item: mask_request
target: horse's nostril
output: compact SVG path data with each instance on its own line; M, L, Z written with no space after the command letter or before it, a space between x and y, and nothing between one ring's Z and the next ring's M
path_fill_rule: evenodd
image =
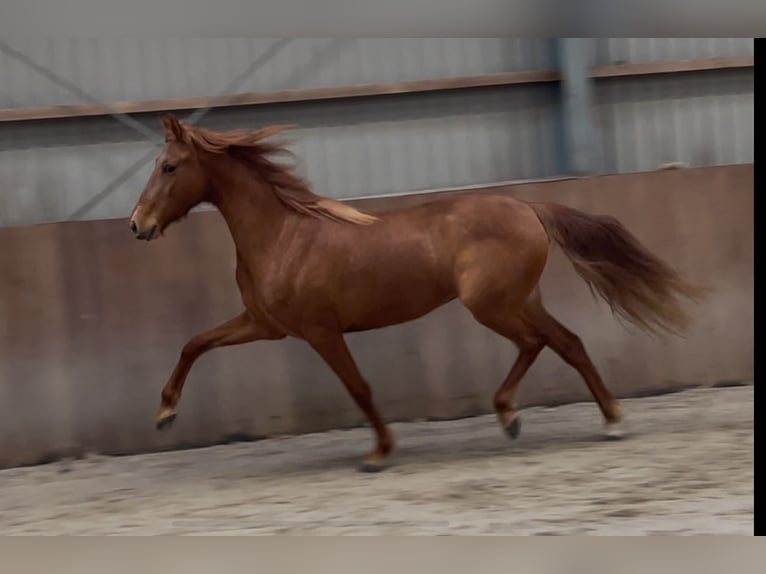
M130 228L133 233L136 233L137 231L137 226L135 222L136 221L131 220L130 223Z

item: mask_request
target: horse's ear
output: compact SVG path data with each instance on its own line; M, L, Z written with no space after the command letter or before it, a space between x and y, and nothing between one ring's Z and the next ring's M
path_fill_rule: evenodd
M167 114L162 117L162 122L165 132L165 138L167 142L172 139L180 141L183 139L184 129L180 121L176 117L171 114Z

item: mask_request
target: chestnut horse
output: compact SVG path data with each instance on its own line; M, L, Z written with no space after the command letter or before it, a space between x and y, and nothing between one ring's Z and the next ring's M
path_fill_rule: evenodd
M172 425L184 383L195 360L213 348L292 336L305 340L331 367L370 422L376 434L376 446L361 466L367 471L381 470L395 443L344 340L344 333L376 329L416 319L457 298L485 326L514 342L520 352L494 397L494 408L502 426L513 439L521 429L515 398L520 381L546 345L579 372L596 400L610 430L623 419L620 405L606 387L579 339L544 309L538 285L552 242L560 246L588 285L608 302L614 312L649 332L662 329L679 334L689 321L678 296L696 298L699 291L641 245L617 220L549 203L526 203L506 196L478 194L441 199L417 206L369 215L340 202L314 194L294 170L273 160L287 148L267 139L286 128L278 125L255 131L218 132L190 126L169 115L163 119L165 143L152 174L132 214L129 225L136 237L149 242L203 201L213 204L224 217L236 246L236 276L245 311L228 322L188 340L163 391L157 426L160 430Z

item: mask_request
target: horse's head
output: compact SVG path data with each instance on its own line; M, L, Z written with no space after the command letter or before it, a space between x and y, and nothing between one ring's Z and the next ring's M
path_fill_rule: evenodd
M187 136L186 127L174 117L168 116L162 120L165 131L165 144L155 163L155 167L131 215L130 226L137 238L148 241L160 234L167 226L185 216L191 209L205 200L209 187L208 179L193 144Z

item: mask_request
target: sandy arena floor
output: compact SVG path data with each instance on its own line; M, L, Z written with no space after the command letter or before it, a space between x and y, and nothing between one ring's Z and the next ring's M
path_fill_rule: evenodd
M170 453L111 458L104 457L0 471L0 534L418 534L618 534L754 534L753 386L692 390L670 395L624 401L628 436L622 441L601 440L601 418L594 403L524 411L521 438L509 442L492 416L445 422L393 424L400 446L394 465L382 474L358 474L356 466L373 442L369 428L330 432Z

